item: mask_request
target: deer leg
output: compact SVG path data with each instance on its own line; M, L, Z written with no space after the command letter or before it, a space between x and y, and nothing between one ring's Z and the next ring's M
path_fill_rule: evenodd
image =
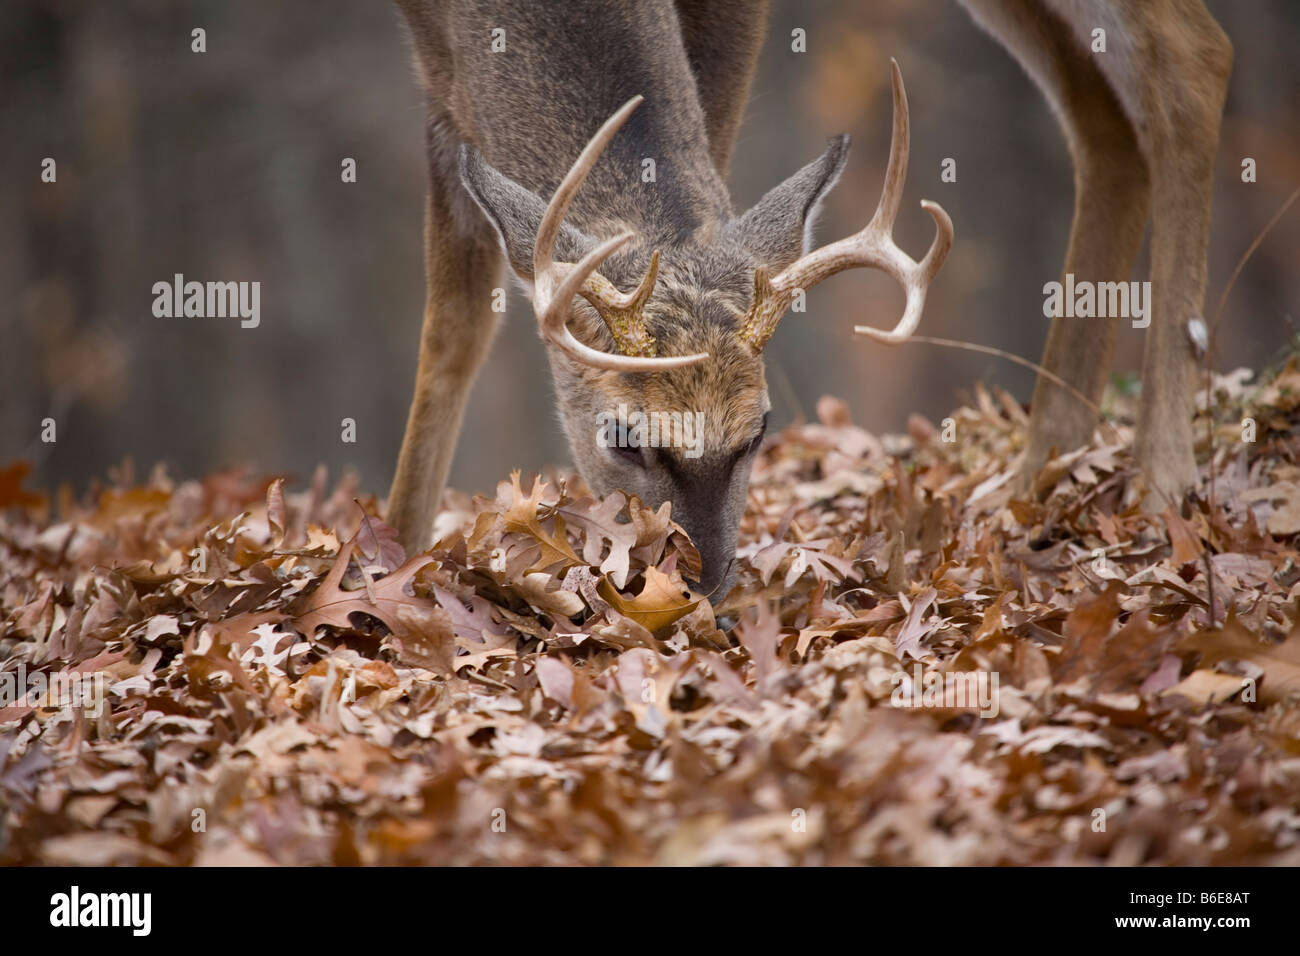
M1232 54L1231 44L1200 0L1046 0L1060 20L1067 23L1080 44L1098 26L1107 31L1107 50L1089 56L1129 119L1150 180L1152 208L1150 325L1146 332L1135 456L1147 480L1146 506L1159 509L1177 501L1196 481L1192 426L1198 367L1187 323L1200 314L1205 290L1213 173Z
M1129 79L1140 77L1132 110L1153 181L1153 219L1151 243L1152 317L1144 349L1142 389L1134 455L1147 478L1147 507L1160 509L1177 503L1197 479L1193 439L1194 391L1199 378L1198 359L1188 332L1189 319L1201 316L1206 283L1213 177L1223 107L1232 59L1232 44L1199 0L1171 0L1133 9L1144 18L1150 41L1162 54Z
M1098 85L1071 95L1069 121L1075 172L1075 202L1063 274L1072 274L1077 282L1128 281L1140 246L1148 213L1149 177L1133 131L1105 86ZM1059 316L1052 319L1041 365L1095 404L1100 403L1110 371L1120 317L1082 318ZM1028 489L1049 457L1088 444L1098 419L1095 411L1074 394L1044 376L1039 376L1034 389L1026 450L1021 467L1021 487Z
M1197 363L1187 331L1188 320L1200 314L1205 288L1213 168L1232 53L1230 42L1199 0L960 0L976 18L1019 58L1055 106L1069 137L1076 168L1076 210L1065 271L1080 277L1126 281L1145 217L1149 189L1152 208L1152 296L1135 453L1148 481L1148 505L1163 507L1193 484L1196 476L1191 429ZM1115 321L1055 319L1042 364L1095 401L1101 396L1114 337ZM1072 408L1064 391L1039 378L1023 475L1032 477L1052 448L1063 451L1087 441L1095 416ZM1107 34L1107 50L1093 52L1089 40L1099 28Z
M456 227L453 190L460 190L460 182L433 169L425 221L426 300L414 393L387 506L387 522L396 528L402 545L410 552L424 550L431 545L433 521L452 460L468 394L478 370L486 356L499 319L490 307L493 289L500 284L502 256L496 248Z
M1087 25L1105 22L1098 9L1082 13L1078 6L1056 10L1042 0L960 0L974 18L1015 56L1051 103L1069 143L1074 169L1074 209L1063 273L1088 282L1128 281L1139 249L1149 209L1149 175L1136 132L1097 56L1089 52ZM1119 318L1081 318L1061 316L1052 319L1041 365L1095 405L1101 401L1111 365ZM1098 420L1095 411L1076 394L1041 375L1034 389L1026 450L1020 468L1019 487L1027 492L1050 455L1072 450L1088 443Z

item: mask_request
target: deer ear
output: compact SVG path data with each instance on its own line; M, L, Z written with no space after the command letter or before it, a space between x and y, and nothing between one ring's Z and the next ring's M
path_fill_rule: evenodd
M533 251L536 234L546 209L546 203L536 194L512 180L489 164L477 148L466 145L460 149L460 174L464 186L495 228L511 268L520 279L531 283L533 276ZM564 224L557 239L555 256L558 261L578 262L596 241L575 228Z
M811 249L813 227L822 199L836 183L847 161L849 138L846 133L830 139L826 151L818 158L769 191L749 210L729 223L726 230L728 236L750 250L763 265L775 270L783 268Z

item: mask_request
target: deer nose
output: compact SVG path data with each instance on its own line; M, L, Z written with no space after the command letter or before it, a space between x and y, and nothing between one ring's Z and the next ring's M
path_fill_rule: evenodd
M693 590L706 596L712 605L719 603L730 589L736 577L736 560L734 556L734 544L720 546L716 543L695 542L700 553L702 569L698 580L687 580Z
M723 599L735 580L737 569L735 555L739 525L738 509L702 489L687 488L681 497L688 504L680 510L679 522L690 537L700 556L701 570L698 579L689 582L696 592L708 597L711 603L716 604Z

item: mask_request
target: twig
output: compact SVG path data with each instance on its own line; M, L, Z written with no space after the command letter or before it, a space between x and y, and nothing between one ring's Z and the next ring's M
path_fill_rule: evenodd
M1102 425L1109 430L1111 441L1118 442L1119 436L1113 425L1106 421L1101 408L1075 387L1037 363L1010 352L990 346L943 338L919 335L913 335L899 343L914 342L956 348L999 357L1034 371L1070 393L1078 400L1095 413Z

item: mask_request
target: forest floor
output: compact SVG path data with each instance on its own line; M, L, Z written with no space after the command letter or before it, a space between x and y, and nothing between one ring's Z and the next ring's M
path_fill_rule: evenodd
M159 469L139 483L126 470L79 499L64 491L52 502L23 488L24 465L0 470L0 781L0 862L68 864L426 863L431 864L1027 864L1031 863L1300 864L1300 375L1294 359L1255 382L1245 373L1217 378L1212 414L1216 471L1183 512L1143 513L1125 402L1118 400L1099 444L1050 462L1032 497L1011 493L1026 415L1010 397L980 390L939 427L914 418L908 435L877 437L853 425L842 403L823 398L817 421L771 437L760 453L741 534L739 586L718 609L684 591L681 572L699 559L670 517L617 495L593 500L573 475L503 482L491 499L449 495L436 548L408 558L353 480L300 487L238 471L177 483ZM1207 469L1210 419L1201 411L1199 456Z

